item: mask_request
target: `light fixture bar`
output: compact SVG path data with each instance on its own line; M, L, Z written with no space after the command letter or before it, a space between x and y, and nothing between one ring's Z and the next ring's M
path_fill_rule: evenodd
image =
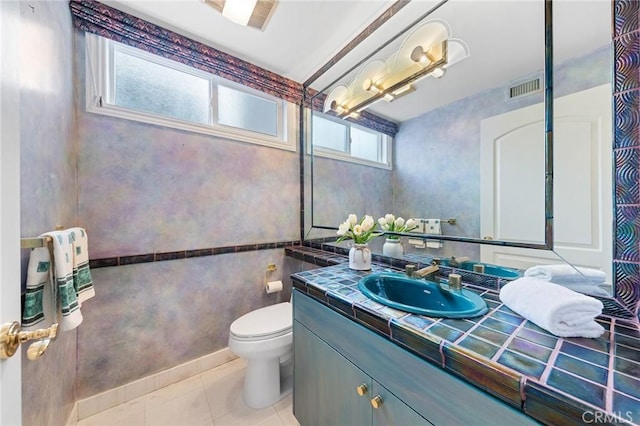
M447 64L447 40L442 41L442 57L439 59L422 68L413 74L395 83L384 90L374 94L370 97L356 105L347 109L344 109L340 112L336 111L338 117L343 118L347 117L352 111L361 111L370 105L389 94L393 94L393 92L397 91L401 93L401 89L418 79Z

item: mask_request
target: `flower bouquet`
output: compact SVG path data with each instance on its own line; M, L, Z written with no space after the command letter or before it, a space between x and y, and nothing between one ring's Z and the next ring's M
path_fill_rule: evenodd
M410 219L406 220L401 217L396 218L393 214L386 214L385 216L378 219L378 223L383 231L398 232L409 232L414 229L418 227L414 219ZM389 239L396 240L400 238L400 236L394 235L388 235L387 238Z
M371 260L372 258L371 251L366 243L383 234L376 231L376 225L372 216L366 214L360 221L355 214L349 214L347 220L340 225L337 233L339 237L336 242L341 242L345 240L354 240L354 246L350 248L349 255L349 268L362 271L371 269Z

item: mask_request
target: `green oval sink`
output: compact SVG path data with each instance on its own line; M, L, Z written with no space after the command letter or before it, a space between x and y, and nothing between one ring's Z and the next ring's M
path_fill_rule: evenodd
M372 273L359 281L358 286L362 293L372 300L395 309L427 316L449 318L467 318L479 316L485 314L488 310L486 302L478 295L470 291L463 289L457 293L442 289L434 282L410 278L404 275L389 272L387 273Z

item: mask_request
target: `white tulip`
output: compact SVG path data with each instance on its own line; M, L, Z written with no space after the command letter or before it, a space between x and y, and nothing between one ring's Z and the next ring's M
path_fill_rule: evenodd
M414 219L411 218L406 221L406 225L407 229L412 229L416 227L416 223Z
M390 226L395 220L395 216L392 214L386 214L385 216L385 220Z
M401 217L399 217L395 220L394 225L395 223L395 228L397 229L401 227L405 224L405 220Z
M358 221L357 216L354 214L349 214L348 218L348 222L352 225L356 225Z
M337 232L337 235L343 236L349 230L350 226L349 222L347 222L345 221L339 225L339 228Z
M365 215L365 217L361 224L362 228L362 229L365 233L373 228L375 223L373 217L369 215Z
M380 226L384 228L384 226L388 225L387 224L386 221L384 217L382 217L378 219L378 222Z
M355 236L359 236L361 235L363 231L361 225L357 224L353 227L353 232Z

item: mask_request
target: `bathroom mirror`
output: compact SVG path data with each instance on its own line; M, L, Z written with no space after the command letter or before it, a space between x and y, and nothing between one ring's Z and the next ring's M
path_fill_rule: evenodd
M305 122L309 156L305 156L305 224L308 238L335 236L335 230L349 213L370 214L376 219L389 213L406 218L439 219L442 236L424 248L403 236L405 251L440 257L460 254L493 263L524 268L531 263L557 263L561 258L578 265L610 270L611 248L610 191L611 101L611 3L604 1L524 1L518 2L449 0L445 2L410 2L365 40L370 42L377 35L377 48L354 49L308 85L319 92L313 100L316 106ZM388 152L382 144L375 153L357 152L360 137L366 137L369 127L358 127L358 120L340 118L350 112L332 110L326 98L339 99L340 87L370 87L389 58L405 54L405 68L418 65L419 59L411 64L411 53L420 45L418 32L435 23L444 23L447 40L463 41L467 56L445 68L444 75L418 76L412 87L389 102L382 97L359 112L370 113L398 125ZM553 7L553 94L555 141L553 222L545 216L545 7ZM342 123L349 123L352 144L328 146L326 141L318 143L319 128L342 129ZM555 254L532 249L545 247L545 232L553 224ZM350 149L369 160L344 161L335 151ZM585 105L598 106L581 121ZM383 238L370 245L375 252L381 252ZM402 73L403 68L389 66L386 74ZM564 136L579 135L566 141Z

